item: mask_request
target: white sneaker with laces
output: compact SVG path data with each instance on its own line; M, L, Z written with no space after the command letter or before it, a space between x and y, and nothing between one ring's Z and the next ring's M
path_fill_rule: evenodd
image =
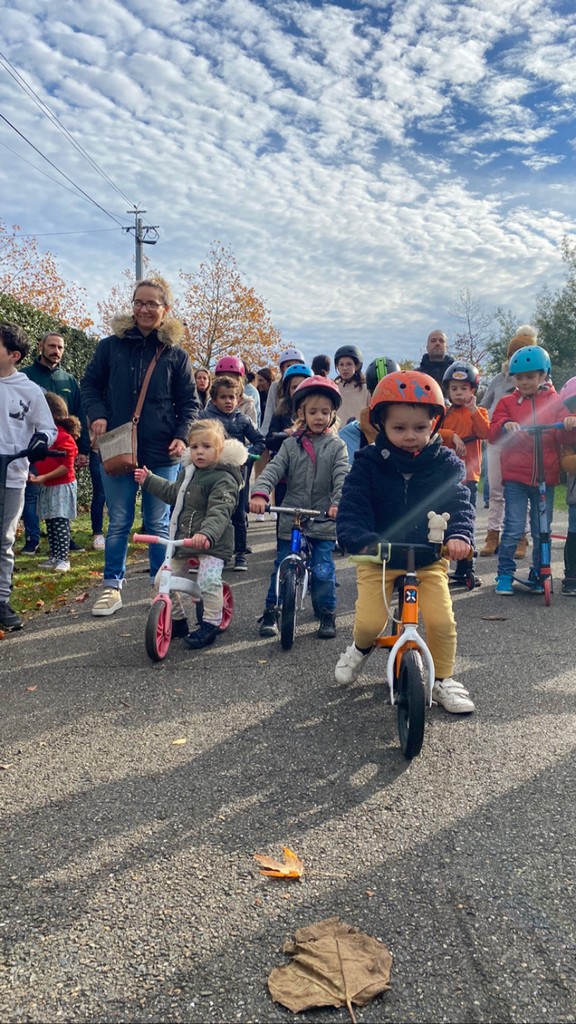
M356 679L363 664L369 657L373 650L364 653L358 649L353 642L340 656L335 669L335 677L337 682L346 684L351 683Z
M261 514L256 514L255 518L257 522L265 522L267 518L265 513L259 513Z
M66 560L57 560L54 564L53 569L57 572L68 572L70 569L70 561Z
M475 706L464 686L451 677L448 677L442 680L438 679L435 680L432 691L432 699L450 713L470 713L475 710Z
M122 602L121 593L119 589L111 587L105 587L92 608L92 616L108 616L114 614L118 609L122 608Z
M105 550L105 539L103 535L95 535L93 539L92 545L94 550Z

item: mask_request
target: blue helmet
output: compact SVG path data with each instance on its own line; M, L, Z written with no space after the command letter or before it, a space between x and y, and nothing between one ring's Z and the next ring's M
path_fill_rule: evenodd
M538 371L542 371L549 374L551 370L551 363L549 355L545 349L539 346L525 346L517 351L510 360L508 371L510 375L527 372Z
M312 377L313 375L312 369L303 364L293 364L287 368L282 378L282 388L284 393L287 393L288 386L291 378L295 376L306 378Z

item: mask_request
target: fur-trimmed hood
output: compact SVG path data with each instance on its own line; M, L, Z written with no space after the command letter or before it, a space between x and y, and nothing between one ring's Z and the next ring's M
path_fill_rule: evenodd
M216 464L226 465L239 468L243 466L247 461L248 457L248 451L245 445L240 441L233 439L226 439L223 450ZM182 457L181 463L184 468L191 465L190 451L187 447Z
M167 317L160 326L157 331L158 338L161 343L167 346L171 346L179 344L182 340L184 336L184 327L181 321L174 317ZM113 334L118 338L122 338L129 333L137 326L134 316L130 313L126 314L119 314L112 319L111 326Z

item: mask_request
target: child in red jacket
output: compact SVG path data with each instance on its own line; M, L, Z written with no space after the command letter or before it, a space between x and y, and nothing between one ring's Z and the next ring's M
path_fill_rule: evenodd
M533 541L537 541L539 533L538 498L538 475L534 434L519 431L521 427L563 421L564 430L548 431L542 434L543 463L546 485L546 497L549 527L551 527L554 501L554 487L559 481L559 451L564 432L576 427L576 417L564 406L548 378L552 366L547 352L539 346L530 346L519 349L510 360L509 374L515 378L516 391L502 397L493 412L489 441L501 446L502 477L504 485L505 509L504 528L500 542L496 583L496 594L513 595L513 579L516 569L514 555L518 541L524 532L528 502L530 506L530 519ZM533 544L533 558L528 580L534 580L533 591L542 594L543 588L538 582L540 573L539 546L537 542Z
M81 424L77 417L69 415L66 403L63 398L53 392L47 392L45 397L57 428L57 435L54 445L55 449L65 452L64 456L50 456L35 464L36 475L29 474L29 482L39 487L38 517L45 520L50 550L50 558L39 566L59 572L67 572L70 568L69 554L70 546L70 520L76 518L76 502L77 488L74 464L78 451L76 443L81 433Z
M465 477L464 482L470 494L470 499L475 511L481 463L481 441L488 438L490 425L487 409L477 407L476 394L480 379L479 371L473 364L461 361L454 361L446 371L443 378L443 386L451 404L447 410L442 427L439 432L444 444L453 449L465 464ZM475 566L465 559L457 562L453 580L465 584L469 570Z

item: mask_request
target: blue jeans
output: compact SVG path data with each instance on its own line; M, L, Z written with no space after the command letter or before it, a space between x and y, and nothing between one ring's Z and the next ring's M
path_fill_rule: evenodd
M89 465L92 487L92 496L90 510L92 534L97 535L103 534L103 518L105 503L105 497L101 473L101 461L98 453L90 449L89 461Z
M336 572L332 556L335 544L333 540L309 538L312 552L310 565L312 572L312 594L315 605L321 611L334 612L336 608ZM271 577L269 589L266 598L266 608L276 606L276 571L283 558L290 554L291 544L290 539L279 539L274 567Z
M515 482L504 482L504 491L505 513L503 531L501 537L498 556L498 576L513 576L516 571L515 552L518 542L525 532L526 518L528 503L530 504L530 527L533 543L532 568L537 575L540 571L539 542L538 487ZM554 486L546 486L546 501L549 531L551 531L554 499Z
M24 497L24 503L22 515L24 526L26 543L32 544L37 547L40 542L41 533L40 524L37 511L39 491L38 485L27 483L25 488ZM32 465L29 470L32 474L37 475Z
M129 538L135 513L136 499L139 487L131 475L114 477L107 475L101 465L101 476L109 518L109 524L105 544L104 586L121 588L124 579ZM147 490L142 490L142 507L144 532L160 536L167 536L171 507ZM149 545L150 577L153 581L164 560L165 548L160 545ZM154 467L153 474L169 481L174 481L178 475L179 464Z

